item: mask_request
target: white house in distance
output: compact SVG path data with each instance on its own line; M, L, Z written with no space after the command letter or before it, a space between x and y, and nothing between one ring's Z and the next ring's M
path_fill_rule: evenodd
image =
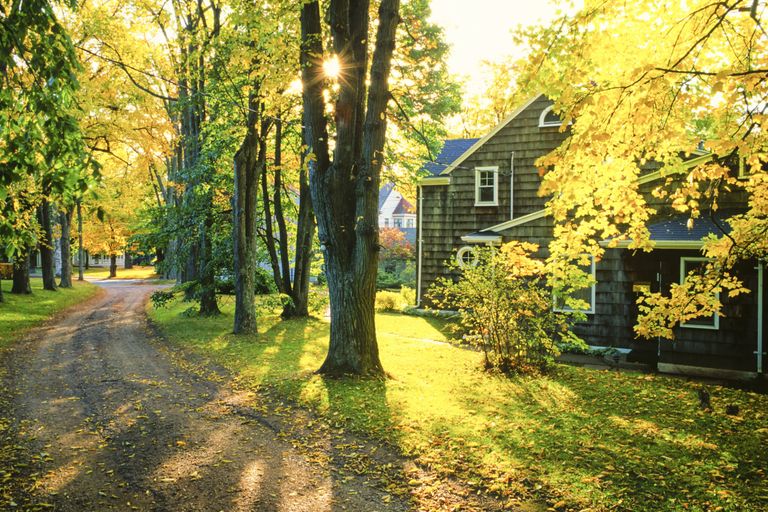
M380 189L379 196L379 209L378 224L380 228L389 227L399 228L403 230L408 229L416 228L416 214L414 206L402 196L400 192L396 190L394 183L387 183Z

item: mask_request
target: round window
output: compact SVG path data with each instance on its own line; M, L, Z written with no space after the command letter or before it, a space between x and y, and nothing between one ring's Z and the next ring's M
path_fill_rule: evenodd
M477 264L477 255L474 248L469 246L465 246L460 248L457 252L456 259L459 266L463 267L468 265L473 266Z

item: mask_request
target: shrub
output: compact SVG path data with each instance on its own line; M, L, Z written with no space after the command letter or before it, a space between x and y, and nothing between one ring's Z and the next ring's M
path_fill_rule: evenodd
M416 302L416 290L407 286L401 286L400 294L402 300L405 305L405 307L414 306Z
M477 264L460 267L455 263L448 264L455 278L440 278L430 292L430 297L439 307L458 310L465 333L464 340L482 349L486 368L499 370L505 373L528 373L543 371L559 353L556 341L563 337L573 339L569 328L574 316L553 311L552 293L545 285L544 267L542 262L529 257L538 247L532 244L512 242L499 249L477 248Z
M324 315L330 302L327 288L318 286L309 288L308 303L308 308L310 312L319 315Z
M396 312L401 310L402 298L400 294L392 291L381 291L376 293L375 304L375 310L379 312L385 311L390 312Z

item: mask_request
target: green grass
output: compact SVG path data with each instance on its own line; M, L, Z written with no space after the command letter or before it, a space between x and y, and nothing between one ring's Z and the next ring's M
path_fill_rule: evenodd
M86 282L74 282L74 287L70 289L61 288L55 292L47 291L42 289L42 278L31 278L33 294L29 295L17 295L9 293L11 286L11 282L3 279L2 283L5 302L0 303L0 349L19 337L23 331L42 323L61 310L84 300L92 296L98 291L98 287Z
M768 510L768 396L714 385L709 387L715 412L700 411L696 391L702 385L678 378L560 366L548 376L506 378L480 372L480 355L447 344L427 343L424 339L445 340L440 320L385 314L376 316L382 362L391 377L384 382L323 379L313 373L322 362L328 344L328 324L319 320L263 320L259 336L231 336L232 305L224 306L225 315L212 319L185 318L179 314L189 306L178 302L168 308L149 312L172 342L208 356L232 370L240 382L253 388L263 387L309 407L325 417L392 444L443 475L455 475L481 487L511 496L539 495L560 509L623 510L753 511ZM740 412L736 417L724 414L725 404L738 404Z
M153 266L135 266L130 269L125 269L121 267L117 267L116 277L112 279L154 279L159 278ZM95 267L86 270L84 272L87 277L95 279L109 279L109 268L107 267L99 268ZM75 274L77 271L75 268Z

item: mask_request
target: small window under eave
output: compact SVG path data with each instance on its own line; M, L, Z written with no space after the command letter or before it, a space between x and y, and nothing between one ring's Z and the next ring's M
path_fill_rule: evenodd
M557 114L553 110L553 106L551 105L543 110L540 115L538 127L557 127L561 126L563 122Z

